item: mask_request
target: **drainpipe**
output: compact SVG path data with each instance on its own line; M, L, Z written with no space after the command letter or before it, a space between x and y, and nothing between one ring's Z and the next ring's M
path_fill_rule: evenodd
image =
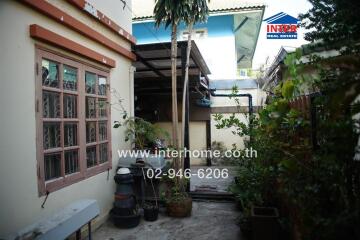
M249 121L250 134L249 136L250 144L251 142L251 132L252 128L253 112L252 95L250 94L215 94L216 90L215 88L213 89L209 89L211 96L216 97L247 97L248 99L248 103Z
M129 71L129 77L130 81L129 88L129 106L130 112L129 112L131 117L134 117L135 115L135 105L134 88L134 73L136 70L137 69L133 66L130 66Z

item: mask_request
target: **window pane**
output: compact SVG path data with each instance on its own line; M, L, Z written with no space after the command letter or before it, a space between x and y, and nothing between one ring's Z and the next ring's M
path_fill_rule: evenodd
M86 97L86 118L96 118L96 98L88 97Z
M43 141L44 149L46 149L60 147L60 123L44 123L43 130Z
M77 91L77 69L69 66L64 65L63 68L63 88L67 90Z
M100 163L103 163L108 161L108 152L107 143L103 143L105 144L100 144L99 146L99 150L100 160L99 158Z
M96 92L95 93L96 79L96 75L92 73L88 72L86 72L85 75L85 82L86 86L85 87L86 93L91 94L95 94Z
M42 62L42 82L43 86L45 86L59 88L59 76L58 71L59 73L59 67L57 63L43 59Z
M47 91L43 91L43 117L46 118L60 118L60 94L58 93L51 92Z
M96 142L96 122L87 122L86 125L86 141L87 143Z
M48 154L44 156L45 174L45 180L48 180L60 177L61 175L61 153L56 153L54 154Z
M72 95L64 94L63 100L64 112L64 118L77 118L77 96Z
M105 77L99 76L98 79L99 83L98 88L98 94L101 95L106 95L106 87L107 82Z
M102 141L107 140L107 121L103 121L99 122L99 141Z
M87 166L88 168L96 165L96 146L90 146L92 147L87 147L86 152Z
M75 151L65 151L65 174L69 174L74 173L79 171L78 151L79 150L73 150Z
M106 108L107 104L106 100L104 100L98 99L98 114L100 118L102 117L106 117L107 115Z
M64 145L65 147L72 146L76 146L77 144L77 124L75 123L67 123L65 124L64 125Z

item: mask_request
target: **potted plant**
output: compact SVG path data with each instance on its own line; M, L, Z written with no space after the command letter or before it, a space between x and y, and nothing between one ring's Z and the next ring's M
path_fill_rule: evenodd
M158 217L159 209L156 193L152 178L150 178L151 187L152 187L153 194L155 201L155 206L153 203L149 202L145 202L143 206L144 214L144 219L147 221L156 221Z
M163 177L163 179L166 183L167 187L166 191L162 194L165 201L167 214L172 217L187 217L191 215L192 209L192 199L186 191L186 186L188 182L186 178L174 177L176 178Z

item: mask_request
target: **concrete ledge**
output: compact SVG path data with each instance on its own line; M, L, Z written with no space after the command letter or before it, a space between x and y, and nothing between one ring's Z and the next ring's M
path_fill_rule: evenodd
M39 221L5 238L6 239L36 239L43 240L41 239L61 240L66 238L86 224L97 216L99 215L100 211L96 200L85 199L73 203L62 209L56 214L48 218Z

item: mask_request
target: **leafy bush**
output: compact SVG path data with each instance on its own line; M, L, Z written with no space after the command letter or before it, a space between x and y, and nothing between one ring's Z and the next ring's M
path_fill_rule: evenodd
M288 209L287 216L291 223L297 225L303 239L340 239L340 236L346 236L346 239L353 239L359 234L357 228L360 217L359 213L360 205L360 163L353 160L357 150L357 143L359 135L359 121L353 118L354 109L333 107L333 92L329 92L329 80L313 87L324 89L324 93L312 103L316 106L317 126L316 130L317 142L312 144L311 137L312 129L309 120L305 118L303 114L290 106L288 99L300 92L294 89L302 87L294 84L293 95L289 95L289 84L284 84L268 105L259 113L259 117L254 119L251 127L238 124L239 119L218 117L218 128L233 126L238 126L237 133L240 137L247 133L251 135L252 141L245 144L257 151L258 158L254 159L243 158L239 165L236 181L230 188L242 205L247 216L251 205L270 205ZM325 80L325 75L320 77Z
M123 122L117 121L114 122L114 128L118 128L121 126L126 126L125 135L125 141L131 141L131 143L135 145L136 148L143 149L146 147L153 147L155 141L161 138L168 138L169 134L165 130L158 126L141 118L137 117L125 117Z

